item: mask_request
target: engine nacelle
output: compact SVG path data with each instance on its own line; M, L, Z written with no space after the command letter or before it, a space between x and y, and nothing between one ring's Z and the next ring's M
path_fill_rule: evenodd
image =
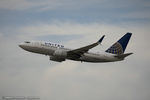
M60 62L65 61L65 58L56 57L54 56L50 56L50 60Z
M53 56L61 58L66 58L67 56L67 52L62 50L56 50L53 55Z

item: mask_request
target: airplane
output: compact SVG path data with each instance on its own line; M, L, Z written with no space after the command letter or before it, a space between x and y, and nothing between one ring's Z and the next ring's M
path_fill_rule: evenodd
M48 55L50 60L58 62L61 62L67 60L67 59L70 60L85 62L99 63L110 62L121 61L125 58L134 53L124 53L128 43L132 34L128 32L120 39L109 48L106 50L104 54L89 52L89 50L95 47L100 44L101 44L102 40L104 39L105 35L104 35L96 42L92 44L79 48L71 50L71 49L66 48L62 45L54 43L39 41L41 42L31 41L26 41L23 43L19 44L19 48L20 47L25 50L31 52L41 54Z

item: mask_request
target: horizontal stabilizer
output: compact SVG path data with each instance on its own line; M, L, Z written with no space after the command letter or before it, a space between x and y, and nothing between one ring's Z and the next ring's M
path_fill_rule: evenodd
M127 53L125 54L115 55L115 57L120 58L124 58L134 53Z

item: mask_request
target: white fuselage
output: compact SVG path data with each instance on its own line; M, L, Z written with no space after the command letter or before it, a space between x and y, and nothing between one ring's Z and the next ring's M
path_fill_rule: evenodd
M84 53L82 56L77 59L68 58L67 55L65 55L67 51L70 51L70 49L64 48L64 46L57 44L55 44L47 42L24 42L26 43L21 43L19 46L25 50L31 52L41 54L47 55L51 57L57 58L62 60L62 59L66 60L67 59L78 61L93 62L110 62L123 60L124 59L120 59L114 56L114 54L105 53L103 54L88 52ZM58 52L58 54L54 54L56 53L57 50ZM49 59L52 60L54 59ZM59 57L58 55L59 53Z

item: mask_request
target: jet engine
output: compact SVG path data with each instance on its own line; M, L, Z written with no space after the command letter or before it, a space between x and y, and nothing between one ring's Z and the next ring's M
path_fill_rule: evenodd
M54 56L50 56L50 60L60 62L65 61L65 58L56 57Z
M50 56L50 60L60 62L65 61L67 56L67 52L62 50L56 50L53 54L53 56Z
M53 55L54 56L60 58L66 58L67 56L67 52L62 50L56 50Z

